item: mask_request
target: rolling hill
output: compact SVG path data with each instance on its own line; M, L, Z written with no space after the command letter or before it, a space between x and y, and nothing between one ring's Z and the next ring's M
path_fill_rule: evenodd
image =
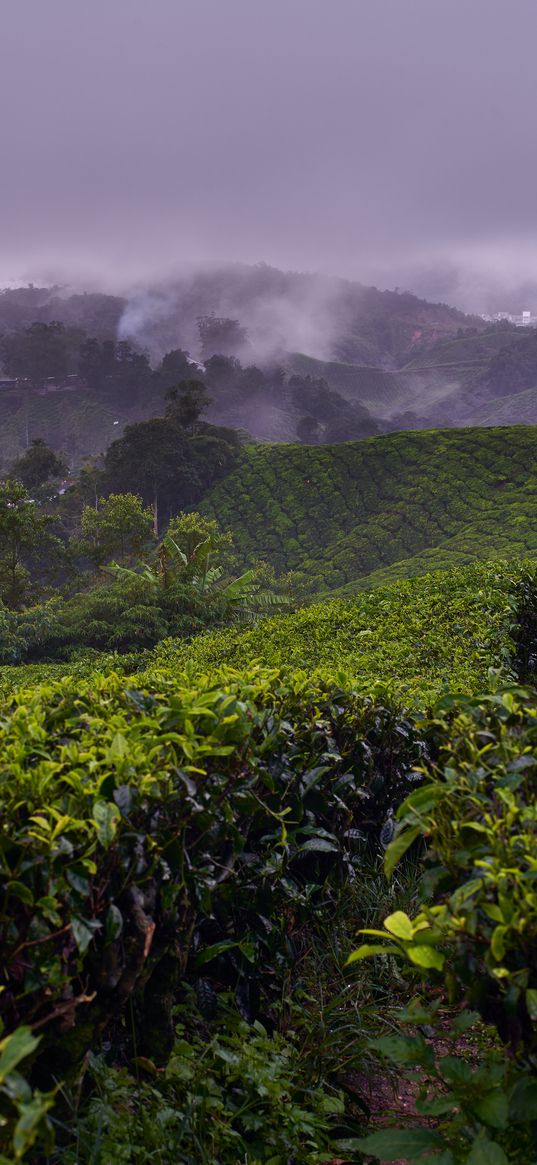
M461 429L402 432L334 446L273 445L244 447L238 467L205 498L202 509L235 532L240 558L244 564L260 558L271 562L278 572L296 571L301 581L315 593L343 587L357 589L404 577L496 556L511 557L537 554L537 428L518 426L508 428Z
M164 672L175 678L187 664L191 674L212 674L219 668L236 669L235 675L258 666L284 669L288 675L300 669L305 679L313 676L380 697L381 690L408 703L415 700L423 706L447 688L473 694L487 685L490 666L501 670L507 679L517 651L513 631L514 610L521 609L524 580L534 593L535 565L518 561L477 564L395 583L355 597L326 600L286 615L266 619L252 628L230 628L204 633L191 641L168 639L153 650L146 678Z

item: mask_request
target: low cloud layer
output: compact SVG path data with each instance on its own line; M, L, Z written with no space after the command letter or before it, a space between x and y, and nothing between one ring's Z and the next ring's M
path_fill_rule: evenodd
M271 0L152 0L95 0L89 5L73 0L4 0L2 7L2 180L0 192L0 282L58 278L116 288L169 275L187 262L239 260L340 275L385 286L400 285L480 311L537 306L533 275L537 267L537 158L533 146L537 75L534 65L537 15L535 0L449 0Z

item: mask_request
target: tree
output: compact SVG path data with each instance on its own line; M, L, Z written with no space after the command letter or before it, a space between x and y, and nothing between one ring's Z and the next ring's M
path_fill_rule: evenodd
M169 529L158 547L156 559L150 565L142 564L138 570L127 569L114 562L111 567L118 580L126 583L140 577L153 589L156 601L166 609L171 619L175 613L183 618L188 609L205 610L205 621L221 623L250 620L269 609L288 605L289 598L263 588L264 572L249 569L237 578L225 581L223 563L217 560L228 540L216 527L202 540L193 545L193 533L197 523L191 523L189 552L177 543ZM184 515L174 525L174 533L187 526L181 521Z
M194 572L197 548L210 540L212 551L217 557L219 563L223 568L228 569L236 562L236 556L233 549L233 536L231 531L222 531L216 520L207 517L195 511L186 513L182 512L171 519L166 533L181 547Z
M48 447L43 439L37 438L32 441L32 445L18 458L14 461L11 467L11 475L29 489L40 487L51 481L57 480L65 477L68 471L68 466L65 458Z
M22 607L32 587L32 583L36 577L45 578L54 574L65 560L65 549L62 542L51 532L52 517L43 513L33 502L26 489L20 482L9 479L0 484L0 599L7 606L14 609Z
M196 433L198 423L201 417L207 410L209 403L206 386L203 382L195 379L189 379L180 382L166 393L167 404L166 416L169 420L186 430L192 435Z
M151 510L144 507L141 498L131 493L109 495L107 499L101 498L98 510L91 506L86 506L82 512L81 521L82 538L76 542L76 549L87 555L96 567L115 559L124 563L139 557L151 544L153 523L153 516Z
M78 372L90 388L103 393L116 404L131 404L133 392L141 396L149 392L152 384L153 374L146 354L138 351L125 341L117 343L111 340L99 341L91 337L80 348L78 364Z
M60 380L64 378L68 369L68 357L65 328L58 322L47 323L34 323L29 327L6 336L0 341L0 354L5 371L10 376L27 379L35 386L40 386L48 377Z
M320 437L320 425L318 420L314 417L307 415L300 418L296 427L296 432L299 439L303 444L318 444Z
M232 468L239 449L238 435L232 430L214 427L199 420L200 412L205 405L205 387L198 382L192 380L183 394L177 385L177 397L171 400L164 418L158 417L126 427L123 435L108 448L104 461L106 489L110 492L138 492L145 503L153 506L154 530L158 535L159 525L168 520L171 514L196 503L208 487Z
M234 356L248 344L248 337L246 328L242 327L238 320L225 317L216 317L214 313L206 316L200 316L197 321L199 330L202 358L209 357L215 354Z
M165 392L182 380L188 379L191 375L193 367L189 360L189 353L180 349L174 349L164 355L159 366L153 373L153 383L155 388Z
M153 522L155 535L159 530L159 518L169 514L176 498L178 503L177 508L186 503L200 491L200 482L188 448L187 437L180 427L163 418L156 417L127 427L123 435L108 448L104 460L105 478L108 489L112 492L138 491L145 503L151 505L153 512Z

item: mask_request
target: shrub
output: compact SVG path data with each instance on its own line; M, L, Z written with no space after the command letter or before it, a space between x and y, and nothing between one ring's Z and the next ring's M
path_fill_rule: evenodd
M59 682L16 693L0 719L1 888L0 937L4 954L0 1011L9 1030L24 1021L43 1034L39 1073L71 1074L112 1015L134 997L139 1021L138 1039L151 1055L165 1060L170 1040L170 1010L176 977L205 970L234 989L250 982L266 1001L279 986L274 967L286 963L286 912L291 910L296 925L319 905L353 866L353 830L375 843L387 808L410 789L423 746L412 724L391 708L329 686L309 683L304 676L254 670L246 674L161 681L159 688L138 687L117 675Z

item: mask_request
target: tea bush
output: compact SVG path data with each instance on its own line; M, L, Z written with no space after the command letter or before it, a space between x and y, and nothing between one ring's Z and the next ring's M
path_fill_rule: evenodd
M370 578L373 585L399 577L500 556L507 558L533 556L537 550L537 433L534 426L503 428L401 432L333 446L246 446L235 470L207 495L201 509L235 532L238 551L246 565L259 558L270 560L278 574L293 569L313 592L332 590Z
M154 668L174 671L187 665L203 671L226 664L242 669L256 660L270 666L296 668L334 678L344 669L355 687L370 693L378 684L407 702L415 701L422 708L446 688L471 694L490 685L489 668L499 669L505 679L512 677L521 606L525 610L524 638L532 644L537 610L533 596L536 569L530 562L481 564L398 583L351 599L324 602L285 616L264 620L250 630L228 629L204 634L189 643L167 639L152 652L148 676Z
M428 1135L430 1147L442 1151L447 1165L463 1162L526 1163L537 1159L537 899L535 894L537 818L535 776L537 736L537 703L535 692L514 688L476 699L444 700L429 728L439 746L435 761L423 766L424 783L400 806L398 831L385 856L388 874L417 837L427 838L424 905L414 919L399 911L386 918L383 930L365 930L363 942L350 960L388 954L405 957L434 988L421 1008L401 1017L414 1023L435 1023L439 1009L438 982L443 980L452 1005L451 1036L464 1031L468 1006L496 1030L501 1044L482 1049L481 1065L462 1063L455 1053L435 1060L433 1050L420 1034L379 1043L389 1058L428 1073L429 1085L423 1088L419 1114L443 1118L434 1138L426 1129L417 1130L414 1156L418 1156L419 1134ZM363 1148L388 1161L397 1145L397 1133L387 1131L364 1140Z
M31 1078L44 1089L55 1079L74 1079L85 1055L113 1019L132 1003L137 1047L159 1063L165 1062L173 1042L172 1005L178 982L185 976L233 989L250 1020L266 1012L281 989L280 977L291 956L290 933L333 901L356 860L356 837L375 846L388 806L401 800L415 780L415 768L427 748L409 720L391 706L296 674L255 669L212 677L161 678L159 686L138 686L117 674L59 681L15 692L0 716L0 892L0 940L3 950L0 1011L7 1032L26 1022L42 1037Z

